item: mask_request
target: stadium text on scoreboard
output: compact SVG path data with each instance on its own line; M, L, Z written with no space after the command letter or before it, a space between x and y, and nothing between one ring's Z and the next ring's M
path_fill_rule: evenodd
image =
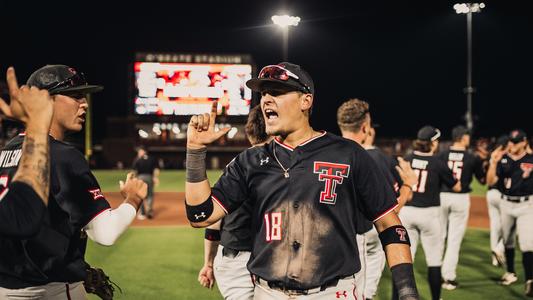
M252 77L252 66L250 56L246 55L214 55L192 54L144 53L137 55L134 65L136 93L134 97L135 113L141 115L187 115L205 113L209 113L212 101L218 101L218 113L229 116L240 116L248 114L252 98L252 92L244 83Z

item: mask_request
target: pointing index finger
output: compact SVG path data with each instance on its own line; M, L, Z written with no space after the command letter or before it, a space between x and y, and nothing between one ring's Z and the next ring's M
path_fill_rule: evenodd
M213 100L210 114L209 125L209 129L214 129L215 123L215 121L217 114L218 101L214 101Z
M13 67L9 67L7 71L6 78L7 83L11 100L15 100L17 98L18 94L19 88L14 68Z

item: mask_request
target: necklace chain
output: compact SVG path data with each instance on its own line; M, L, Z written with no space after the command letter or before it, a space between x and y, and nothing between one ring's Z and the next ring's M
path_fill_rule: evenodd
M274 157L278 164L282 169L284 172L284 177L287 178L289 177L289 173L288 172L290 168L284 168L284 167L281 163L277 157L276 152L276 144L274 141L273 149L273 153Z

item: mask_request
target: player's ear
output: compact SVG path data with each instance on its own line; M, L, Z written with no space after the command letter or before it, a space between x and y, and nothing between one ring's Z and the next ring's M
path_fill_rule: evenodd
M311 94L302 94L302 96L300 98L300 102L301 110L303 111L310 110L310 109L313 105L313 95Z

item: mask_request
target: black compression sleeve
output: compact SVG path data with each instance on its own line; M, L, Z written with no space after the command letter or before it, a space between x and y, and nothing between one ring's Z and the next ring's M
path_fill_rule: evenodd
M212 215L214 208L213 203L213 199L212 201L211 196L204 201L204 202L200 204L195 206L191 206L189 205L185 202L186 207L186 211L187 217L189 221L195 223L202 222L208 219Z
M220 241L220 230L213 229L207 228L205 230L205 239L211 241Z
M25 183L18 181L10 183L6 194L0 202L0 234L6 236L17 238L27 238L37 233L41 225L46 207L41 199L33 189L32 187Z
M404 263L393 266L391 269L393 283L396 288L398 295L398 300L418 300L419 296L416 285L413 269L413 265L410 263Z

